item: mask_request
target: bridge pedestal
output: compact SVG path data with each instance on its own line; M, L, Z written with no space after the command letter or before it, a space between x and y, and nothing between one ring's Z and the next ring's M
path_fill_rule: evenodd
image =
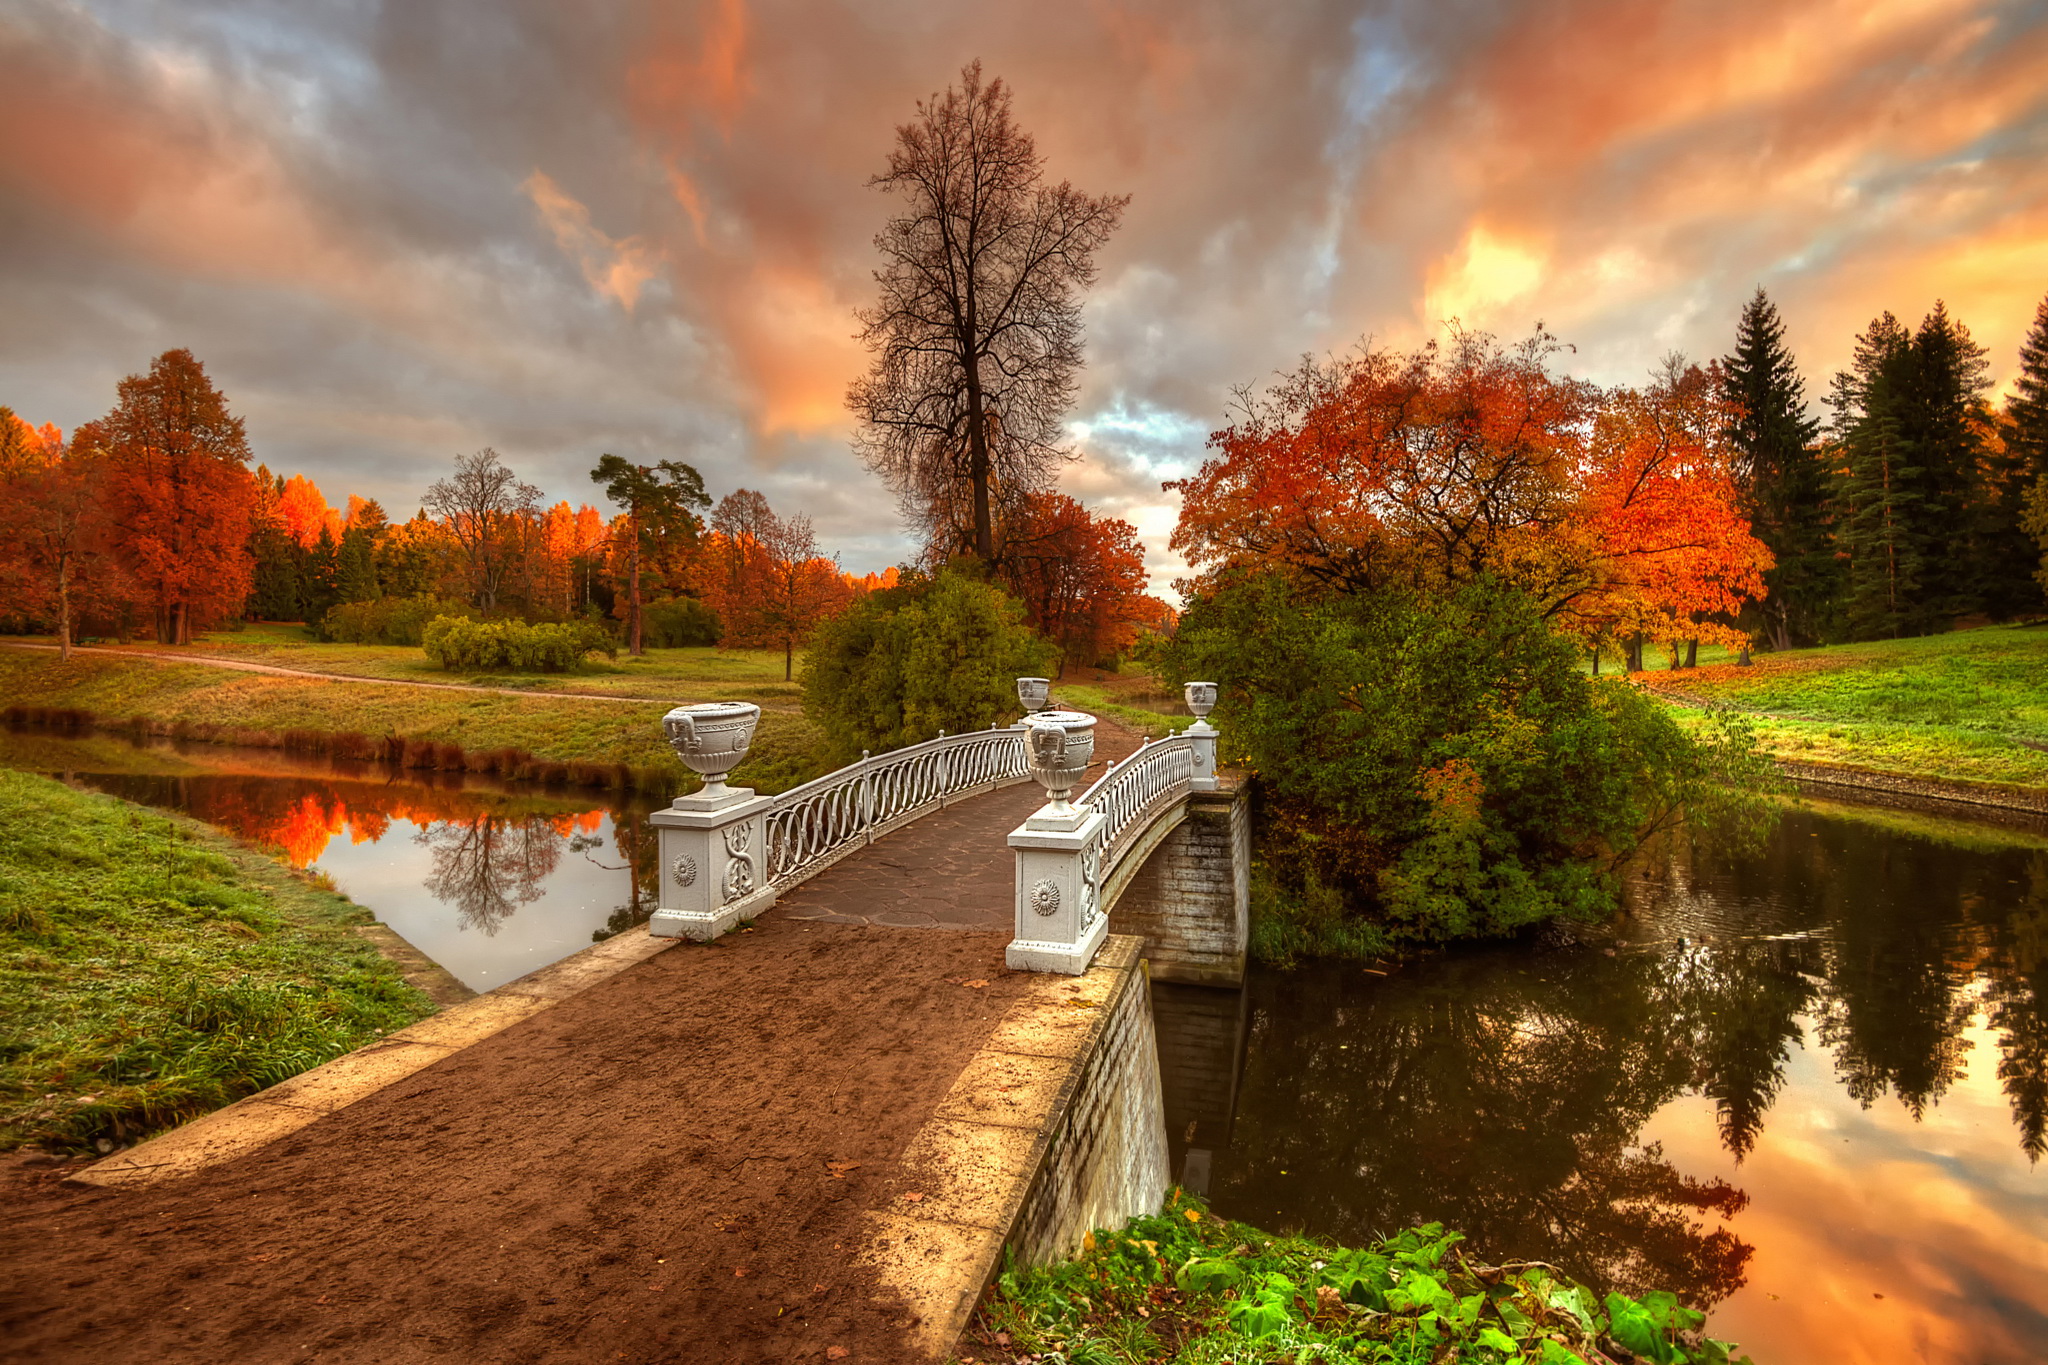
M648 817L658 832L660 864L658 907L649 924L650 935L705 941L720 937L742 919L752 918L772 907L777 897L767 884L764 818L775 802L746 788L734 788L721 798L684 797Z
M1102 834L1107 820L1099 813L1077 806L1070 817L1052 817L1049 807L1009 834L1008 841L1016 856L1015 911L1016 938L1006 949L1006 963L1011 969L1080 974L1086 971L1108 932L1108 921L1100 906Z

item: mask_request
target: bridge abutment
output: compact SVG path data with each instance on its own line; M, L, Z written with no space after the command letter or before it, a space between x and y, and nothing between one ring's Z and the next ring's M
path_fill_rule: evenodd
M1243 984L1249 935L1250 820L1247 800L1241 786L1189 794L1184 819L1167 831L1115 898L1109 915L1112 932L1142 937L1154 977L1158 980L1234 988Z

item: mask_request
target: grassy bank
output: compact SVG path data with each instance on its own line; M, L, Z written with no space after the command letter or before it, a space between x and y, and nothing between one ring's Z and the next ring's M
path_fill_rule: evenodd
M658 722L671 701L572 700L278 677L193 664L164 663L100 652L79 653L66 662L47 652L0 649L0 697L18 720L135 728L146 733L395 761L411 767L490 772L506 777L671 791L693 780L667 747ZM816 771L814 731L799 713L765 712L752 753L734 779L773 793L804 780Z
M165 646L152 642L92 646L103 651L173 655L200 661L216 658L333 675L428 683L449 682L662 701L668 705L711 700L746 700L761 705L764 711L794 713L800 710L800 687L783 679L784 660L780 650L650 649L639 659L622 652L615 660L593 657L567 673L532 672L452 673L435 666L420 648L314 641L301 625L259 622L240 629L205 633L188 646ZM27 643L50 643L42 637L12 637Z
M433 1012L431 1003L350 927L371 921L370 913L197 822L160 814L30 775L0 770L0 1150L33 1141L61 1148L128 1143L297 1074Z
M1719 666L1676 672L1654 671L1636 675L1637 682L1680 703L1706 702L1734 707L1755 717L1759 743L1778 758L1943 780L2035 789L2048 787L2048 626L1987 628L1913 639L1826 647L1761 656L1753 669Z
M1006 1272L960 1343L957 1361L1060 1360L1072 1365L1133 1365L1137 1362L1372 1361L1395 1365L1577 1365L1614 1360L1647 1360L1673 1365L1729 1365L1731 1346L1697 1335L1704 1315L1681 1307L1669 1293L1599 1296L1541 1263L1484 1264L1468 1255L1459 1236L1433 1224L1409 1230L1369 1248L1351 1249L1303 1236L1278 1236L1218 1217L1176 1191L1160 1216L1135 1219L1118 1233L1091 1233L1080 1256L1055 1266Z

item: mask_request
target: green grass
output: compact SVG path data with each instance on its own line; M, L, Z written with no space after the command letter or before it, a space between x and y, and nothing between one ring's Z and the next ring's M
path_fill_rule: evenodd
M1646 686L1736 708L1756 716L1759 740L1775 757L1935 779L2027 788L2048 787L2048 627L1995 627L1906 640L1846 645L1760 656L1755 668L1714 667L1676 673L1654 671L1636 676Z
M197 822L149 811L32 775L0 770L0 1150L35 1141L61 1150L132 1141L286 1079L433 1012L432 1004L350 927L372 919L368 912Z
M1704 1315L1680 1306L1669 1293L1601 1297L1540 1262L1485 1265L1467 1254L1460 1236L1431 1223L1357 1250L1304 1236L1280 1236L1218 1217L1176 1190L1159 1216L1134 1219L1119 1232L1092 1232L1074 1259L1048 1267L1006 1270L968 1329L954 1360L1041 1359L1066 1365L1135 1365L1139 1362L1175 1362L1179 1365L1249 1365L1253 1362L1371 1361L1394 1365L1582 1365L1586 1360L1652 1360L1672 1365L1728 1365L1731 1345L1698 1337Z
M667 746L658 722L673 701L628 702L515 696L287 678L216 668L202 663L172 664L86 651L65 662L47 652L0 649L0 694L10 706L89 712L101 725L141 721L160 733L191 731L251 743L283 743L292 731L318 735L395 736L482 753L515 748L551 764L622 765L648 790L680 790L693 780ZM764 712L752 753L733 779L772 793L797 784L817 772L815 731L799 713Z
M450 673L433 665L420 648L316 642L298 625L259 622L238 630L207 633L188 646L163 646L147 642L109 648L203 659L212 657L327 674L429 683L455 682L602 696L637 697L670 705L709 700L745 700L761 705L766 712L799 713L802 699L797 683L783 680L784 659L779 650L651 649L638 659L622 652L614 662L595 657L569 673L526 672L477 674Z
M1185 728L1194 720L1177 693L1165 689L1156 677L1134 663L1116 670L1096 669L1075 670L1052 683L1052 694L1057 703L1114 721L1143 735L1158 739Z

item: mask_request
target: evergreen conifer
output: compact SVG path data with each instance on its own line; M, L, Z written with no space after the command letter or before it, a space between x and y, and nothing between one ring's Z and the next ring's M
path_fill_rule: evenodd
M1807 414L1803 379L1784 340L1784 324L1761 286L1741 313L1734 352L1722 360L1723 394L1738 411L1726 434L1737 452L1737 473L1752 522L1752 533L1771 550L1777 565L1764 575L1769 592L1762 609L1775 649L1816 641L1838 576L1827 521L1827 470L1815 441L1821 423Z
M1836 542L1848 559L1843 610L1846 629L1853 638L1874 638L1914 633L1910 619L1917 604L1923 539L1919 493L1922 473L1908 439L1904 415L1911 402L1912 337L1894 315L1886 311L1859 336L1850 370L1836 374L1829 401L1834 410L1835 453L1838 461Z

